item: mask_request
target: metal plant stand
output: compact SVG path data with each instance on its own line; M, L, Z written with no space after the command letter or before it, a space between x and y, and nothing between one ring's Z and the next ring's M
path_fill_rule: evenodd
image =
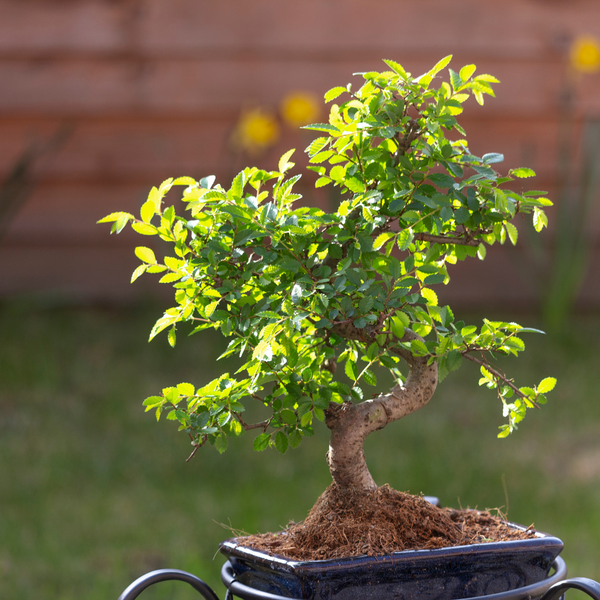
M600 583L588 578L579 577L564 580L566 573L566 564L560 557L553 562L554 574L541 582L509 591L473 598L468 600L530 600L535 597L541 600L559 600L569 589L576 589L582 591L594 600L600 600ZM137 579L122 593L118 600L134 600L148 587L162 581L182 581L187 583L197 591L206 600L219 600L219 598L207 584L197 577L187 572L173 569L164 569L151 572ZM227 590L225 600L232 600L237 597L243 600L297 600L253 589L235 580L233 574L233 569L227 561L221 570L221 578Z

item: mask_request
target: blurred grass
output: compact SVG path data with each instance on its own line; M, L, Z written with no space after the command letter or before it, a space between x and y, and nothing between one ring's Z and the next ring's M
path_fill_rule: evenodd
M202 449L190 463L184 462L191 448L187 436L177 433L175 425L144 413L140 401L165 386L188 380L198 385L215 375L212 359L224 344L218 337L180 338L177 348L171 349L163 338L147 344L147 334L162 309L148 305L124 309L52 308L20 304L0 304L0 597L9 599L95 600L116 598L135 577L155 568L172 567L193 571L224 595L218 575L222 562L215 554L218 542L232 535L221 524L249 532L275 530L292 519L300 521L330 481L325 462L328 434L323 426L295 452L254 454L250 435L234 441L222 457L211 447ZM599 349L600 318L578 319L567 337L561 340L531 335L522 362L511 365L518 384L533 383L552 373L560 380L545 409L528 416L518 432L502 442L494 437L501 420L500 407L493 393L477 387L478 371L469 363L442 383L428 407L367 439L367 455L375 480L399 489L438 495L447 506L502 507L510 519L562 537L570 575L600 578L600 454ZM148 599L197 599L191 588L174 583L153 587L141 596Z

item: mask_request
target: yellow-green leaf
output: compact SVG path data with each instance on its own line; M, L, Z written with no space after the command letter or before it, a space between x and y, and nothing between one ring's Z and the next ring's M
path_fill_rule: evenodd
M148 267L148 265L146 264L142 264L137 267L134 271L131 278L131 283L132 283L144 273Z
M476 66L473 64L472 64L464 66L460 71L459 74L460 78L464 81L466 81L472 76L476 69Z
M168 335L168 341L171 347L175 347L176 341L176 331L174 326L169 330Z
M114 212L97 221L97 225L98 224L117 221L121 218L126 218L130 219L134 217L130 213L122 212Z
M176 178L172 183L172 185L180 185L193 186L197 185L197 182L191 177L187 176L183 176L183 177Z
M535 206L533 216L533 222L536 232L540 232L544 227L548 225L548 219L545 213L541 210L536 207Z
M289 162L289 159L295 151L295 149L291 149L282 156L279 161L278 166L278 170L280 173L284 173L295 165L291 162Z
M159 212L160 210L160 205L162 198L162 197L159 191L156 187L152 187L152 188L149 193L147 200L153 202L155 206L155 212Z
M146 223L142 223L137 221L133 222L131 226L133 230L142 235L156 235L157 231L156 227Z
M509 175L514 176L518 178L527 178L535 176L536 174L532 169L528 168L522 168L513 169L509 171Z
M162 277L159 281L159 283L171 283L177 281L182 278L183 274L184 273L169 273Z
M156 212L156 207L154 202L150 201L146 201L141 207L140 214L142 219L145 223L149 223Z
M220 300L216 300L206 306L205 311L206 316L210 318L216 309L218 304Z
M432 289L428 288L423 288L421 291L421 295L427 300L428 304L434 306L438 306L438 297L437 295Z
M189 383L185 382L181 383L176 386L178 390L181 394L183 396L193 396L195 392L195 389L193 385Z
M168 178L168 179L162 182L159 188L159 193L163 196L170 190L173 184L173 178Z
M146 263L153 264L157 263L155 255L152 249L143 246L135 247L135 255L141 260Z
M381 234L375 239L373 246L373 250L376 251L380 249L390 238L394 236L394 233L390 232L386 232Z
M272 349L270 343L266 340L262 340L255 348L252 355L253 360L257 360L262 361L266 359L270 359L272 355Z
M511 223L506 222L505 225L508 235L508 236L510 240L513 245L516 245L518 238L518 231L516 227Z
M550 377L543 379L537 387L537 392L544 394L553 390L557 382L556 378Z

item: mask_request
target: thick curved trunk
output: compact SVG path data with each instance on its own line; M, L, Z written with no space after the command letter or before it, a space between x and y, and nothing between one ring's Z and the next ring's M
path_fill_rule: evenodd
M356 404L348 402L341 405L331 405L326 412L326 423L331 432L330 444L327 459L334 482L341 487L352 487L366 489L378 488L367 467L363 447L364 441L369 434L384 427L389 423L399 419L419 409L429 401L436 389L438 378L437 362L427 366L428 357L415 357L404 349L396 349L396 353L402 357L411 368L404 385L397 385L387 394ZM421 338L408 329L402 341Z

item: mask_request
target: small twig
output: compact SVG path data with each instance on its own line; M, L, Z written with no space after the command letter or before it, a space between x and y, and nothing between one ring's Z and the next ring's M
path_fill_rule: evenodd
M201 447L205 444L207 440L207 436L204 436L201 443L199 443L195 444L194 450L192 452L186 460L186 462L189 462L194 456L200 447ZM192 443L194 443L193 438L190 433L190 437L192 438Z
M470 246L475 247L479 246L480 242L476 240L467 239L436 235L421 232L415 234L414 239L421 241L443 244L449 244Z
M469 355L468 353L470 349L462 353L462 356L482 366L489 371L489 372L508 386L521 398L533 404L533 407L540 408L537 402L533 401L516 387L513 382L486 362Z

